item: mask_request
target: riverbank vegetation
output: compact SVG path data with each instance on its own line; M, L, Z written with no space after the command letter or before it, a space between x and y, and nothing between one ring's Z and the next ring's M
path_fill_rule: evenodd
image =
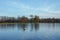
M60 18L45 18L43 19L38 16L35 16L31 15L30 18L24 16L15 18L16 17L1 17L0 19L0 23L60 23Z

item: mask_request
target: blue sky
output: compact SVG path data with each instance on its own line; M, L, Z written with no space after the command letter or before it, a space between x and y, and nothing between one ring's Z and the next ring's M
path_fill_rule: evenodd
M60 18L60 0L0 0L0 16L10 16L14 17L21 16L25 16L29 17L31 15L37 15L42 18L47 18L51 17L54 18L52 17L59 18Z

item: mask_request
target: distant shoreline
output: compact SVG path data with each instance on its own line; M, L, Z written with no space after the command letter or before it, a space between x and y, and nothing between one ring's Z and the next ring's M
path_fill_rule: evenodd
M0 23L1 24L29 24L27 23ZM42 23L48 23L46 22L39 22ZM40 24L38 23L33 23L36 24ZM32 24L31 22L30 24ZM51 22L50 21L50 23L51 23Z
M15 18L16 17L4 17L0 18L0 24L3 23L60 23L60 18L48 18L40 19L39 16L36 15L36 16L31 15L31 18L29 18L24 16Z

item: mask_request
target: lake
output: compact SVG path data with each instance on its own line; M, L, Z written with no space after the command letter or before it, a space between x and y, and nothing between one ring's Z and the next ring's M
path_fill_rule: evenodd
M60 40L60 23L41 23L37 24L31 23L21 24L17 23L15 24L0 24L0 40Z

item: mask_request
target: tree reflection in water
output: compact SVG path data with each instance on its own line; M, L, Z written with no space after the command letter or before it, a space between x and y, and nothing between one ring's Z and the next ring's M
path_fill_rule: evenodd
M0 29L5 30L12 29L13 30L16 25L17 24L0 24Z
M39 23L32 23L31 26L31 31L34 31L32 30L38 31L39 29Z
M27 29L27 25L29 24L25 23L21 23L17 24L17 26L18 30L22 29L24 31L28 30Z
M24 31L31 29L29 30L33 31L35 30L36 32L39 28L39 23L37 24L35 23L31 23L29 26L28 23L18 23L16 24L0 24L0 29L4 30L13 29L11 30L16 29Z
M19 30L22 29L24 31L29 30L29 27L31 31L35 30L36 32L39 28L39 23L31 23L31 25L28 25L27 23L25 24L18 24L17 26Z

